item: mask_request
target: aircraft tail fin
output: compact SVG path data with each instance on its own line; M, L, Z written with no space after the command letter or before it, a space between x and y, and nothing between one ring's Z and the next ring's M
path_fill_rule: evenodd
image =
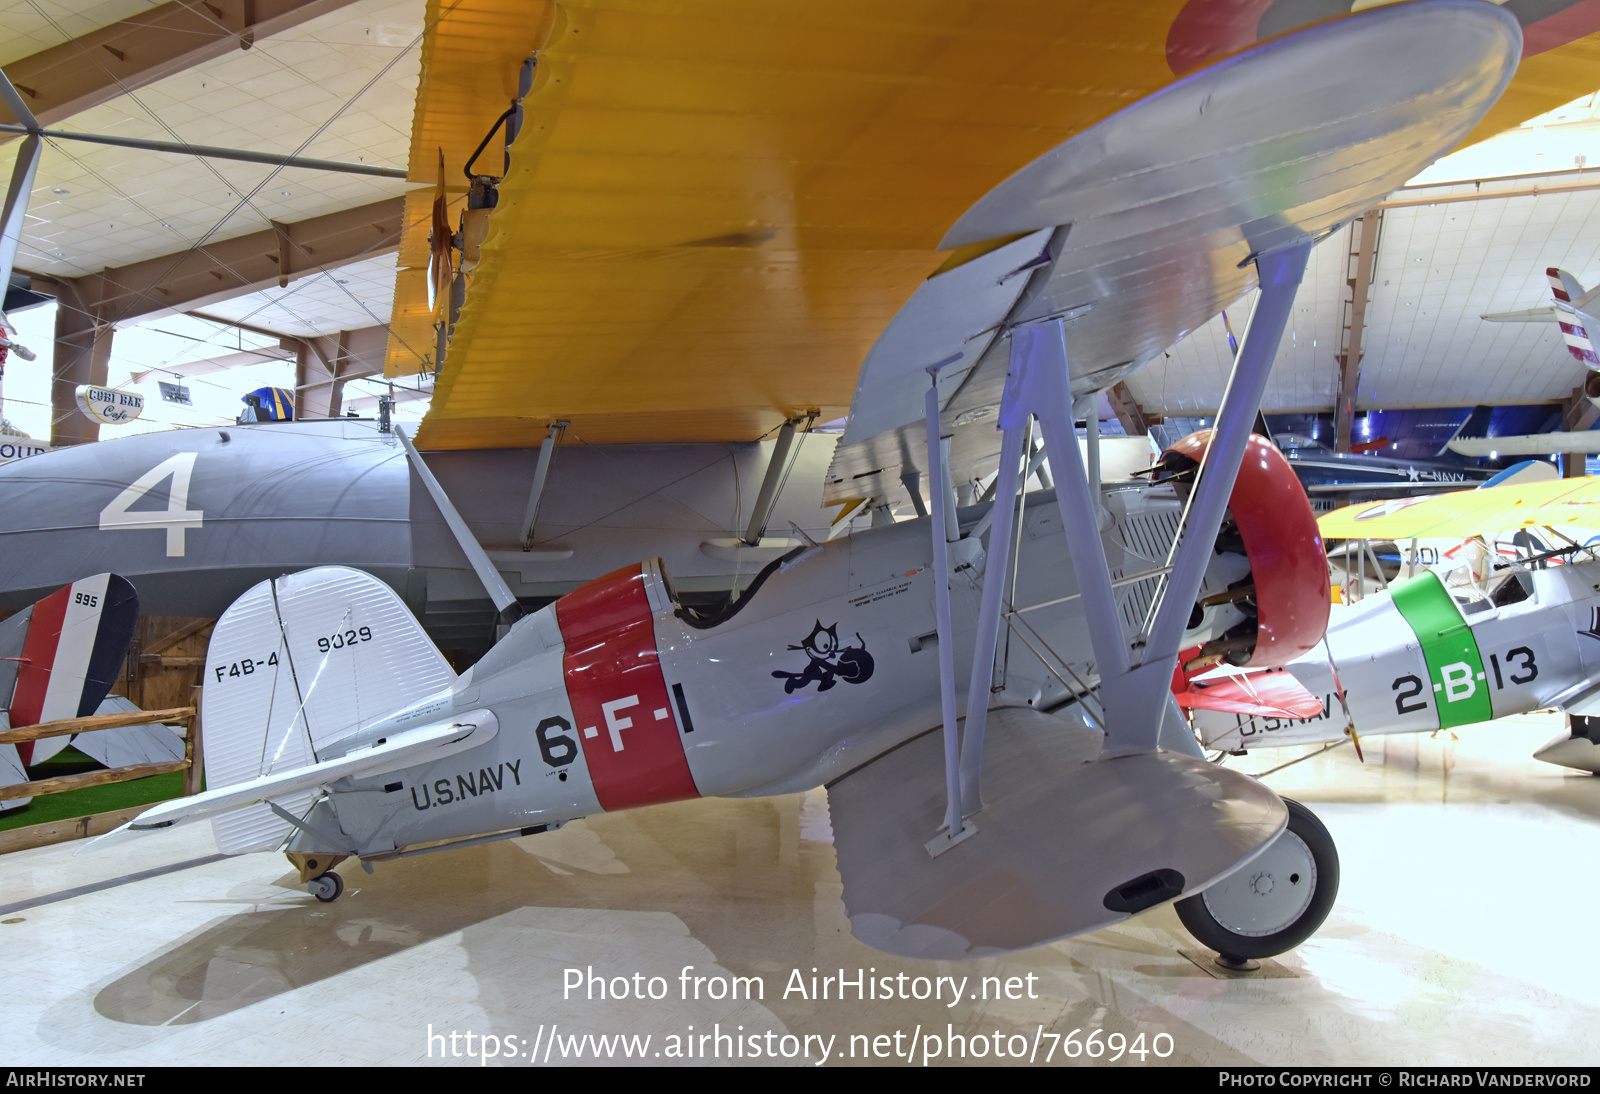
M1546 271L1554 297L1558 303L1576 307L1578 301L1585 297L1585 291L1579 282L1567 271L1550 266Z
M1482 404L1474 407L1445 444L1435 454L1435 458L1445 457L1451 454L1453 444L1462 441L1487 437L1493 408Z
M218 619L208 651L203 702L208 788L223 788L314 765L339 751L338 743L397 711L449 688L456 675L399 597L379 579L349 568L322 567L264 582L245 593ZM266 805L257 803L213 819L218 848L229 854L277 847L290 827ZM305 813L317 791L297 789L274 801L290 813Z
M1600 358L1588 333L1586 321L1589 317L1580 310L1590 303L1591 298L1573 276L1560 268L1550 267L1546 271L1557 308L1557 320L1570 355L1591 370L1600 370Z
M115 681L128 651L138 616L138 595L128 580L114 574L98 574L62 587L0 625L0 694L9 695L8 726L14 728L93 714ZM34 763L34 742L25 742L19 749L24 765Z
M16 728L94 713L114 682L126 656L138 617L138 597L132 585L120 576L100 573L59 589L0 624L0 695L10 697L8 707L0 716L0 727ZM23 783L27 766L42 761L65 746L69 738L59 737L0 746L6 754L0 761L0 784ZM26 805L30 798L0 802L0 810Z

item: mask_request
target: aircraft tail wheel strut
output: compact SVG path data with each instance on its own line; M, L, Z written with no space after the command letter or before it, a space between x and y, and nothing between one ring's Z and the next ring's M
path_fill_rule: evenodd
M1256 858L1228 877L1195 896L1178 901L1175 906L1182 923L1198 941L1221 954L1221 963L1238 969L1244 960L1277 956L1301 944L1321 926L1332 908L1339 885L1339 861L1333 839L1318 818L1302 804L1286 798L1289 816L1285 830Z

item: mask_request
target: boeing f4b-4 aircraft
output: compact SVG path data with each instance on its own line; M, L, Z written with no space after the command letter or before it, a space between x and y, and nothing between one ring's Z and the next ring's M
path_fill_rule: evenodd
M1245 685L1217 680L1236 699L1243 686L1281 705L1314 700L1307 705L1269 711L1195 709L1193 721L1207 747L1230 751L1341 740L1351 725L1359 736L1439 730L1552 707L1571 715L1573 729L1534 753L1540 759L1588 771L1600 771L1600 735L1593 730L1600 703L1600 562L1591 543L1541 551L1533 538L1524 536L1522 558L1500 560L1485 595L1463 601L1453 596L1436 573L1426 570L1354 606L1327 630L1326 643L1261 680L1250 674ZM1322 532L1331 538L1413 539L1432 536L1457 537L1540 526L1594 527L1600 520L1600 480L1590 478L1493 487L1411 501L1357 505L1323 517ZM1207 678L1193 681L1193 705L1204 708Z
M1179 649L1197 643L1239 665L1276 665L1314 644L1327 619L1326 570L1302 491L1248 434L1310 247L1459 141L1506 86L1521 48L1516 20L1492 4L1430 0L1365 11L1265 43L1194 73L1072 138L1004 181L953 224L941 247L966 249L915 293L868 354L831 476L887 474L912 461L933 485L930 517L787 553L725 610L703 615L679 604L670 576L651 560L615 571L516 621L484 658L458 677L382 581L348 569L318 569L261 583L223 614L210 645L204 705L211 790L151 810L104 841L209 817L225 852L283 847L319 899L338 897L343 882L330 868L538 832L596 812L709 795L767 795L826 784L847 911L857 938L891 953L950 959L1011 951L1100 927L1172 898L1205 942L1238 956L1278 953L1313 931L1332 903L1338 860L1320 824L1252 779L1204 762L1167 689ZM1073 429L1073 401L1108 385L1237 298L1257 279L1262 290L1212 435L1191 437L1168 456L1166 532L1140 544L1152 511L1091 488ZM1036 424L1057 474L1056 498L1018 511L1024 438ZM991 506L954 511L950 466L992 457L999 446L999 485ZM1096 724L1072 724L1039 708L1094 690ZM486 558L473 563L508 619L516 607ZM1254 884L1229 887L1246 862ZM1002 621L1014 638L999 656Z

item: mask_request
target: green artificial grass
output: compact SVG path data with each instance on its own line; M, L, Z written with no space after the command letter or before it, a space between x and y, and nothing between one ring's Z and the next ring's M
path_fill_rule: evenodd
M0 832L58 820L100 813L133 806L151 804L177 797L181 794L183 773L179 771L132 781L99 785L58 794L35 796L29 806L0 815ZM69 746L50 759L31 768L29 774L33 781L100 769L102 765Z

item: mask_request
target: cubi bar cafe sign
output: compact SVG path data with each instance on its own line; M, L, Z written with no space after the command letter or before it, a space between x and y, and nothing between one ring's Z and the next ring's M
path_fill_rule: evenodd
M141 415L144 404L144 397L136 393L90 385L81 385L76 388L77 407L88 417L104 424L119 424L135 420Z

